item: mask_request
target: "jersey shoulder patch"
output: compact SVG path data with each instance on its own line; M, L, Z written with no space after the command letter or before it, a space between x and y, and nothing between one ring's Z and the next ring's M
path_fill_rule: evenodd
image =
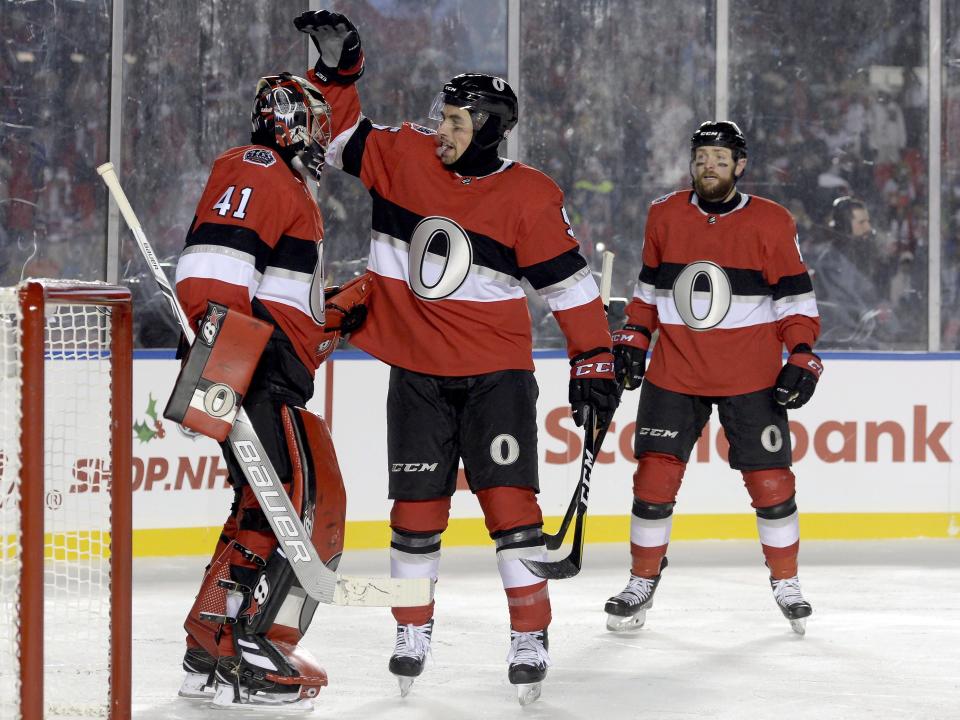
M409 125L411 129L423 135L432 136L436 134L436 131L430 128L414 123L410 122Z
M263 148L252 148L245 151L242 160L244 162L265 167L269 167L276 163L276 156L271 150Z
M651 205L656 205L665 202L676 194L676 192L671 192L656 199L651 202Z

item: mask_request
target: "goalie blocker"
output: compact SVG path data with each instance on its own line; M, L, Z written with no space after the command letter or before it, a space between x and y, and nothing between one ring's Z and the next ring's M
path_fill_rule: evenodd
M273 331L270 324L211 301L207 306L195 340L189 350L164 412L164 417L220 442L226 441L260 358Z

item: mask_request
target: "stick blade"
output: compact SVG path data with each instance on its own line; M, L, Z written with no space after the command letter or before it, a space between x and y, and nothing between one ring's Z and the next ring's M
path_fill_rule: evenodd
M524 558L520 559L521 563L533 574L539 577L550 580L555 580L572 578L578 574L581 568L579 562L575 561L571 556L562 560L551 562L537 561Z

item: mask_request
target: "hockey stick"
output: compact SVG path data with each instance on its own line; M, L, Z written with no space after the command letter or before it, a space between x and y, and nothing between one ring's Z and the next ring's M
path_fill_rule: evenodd
M594 410L587 405L587 418L581 469L581 475L574 494L576 505L576 518L572 548L568 556L561 560L549 562L521 559L525 567L536 576L547 579L565 579L575 576L581 569L585 535L584 531L591 476L597 452L601 446L609 426L609 422L600 428L596 428Z
M428 605L433 598L433 583L429 578L407 579L345 577L330 569L322 562L269 459L245 411L241 406L227 440L267 520L305 593L319 602L327 604L376 607L394 606L399 607ZM188 342L192 344L195 336L188 319L165 275L120 184L112 164L108 162L97 169L135 238L141 251L170 306Z
M544 534L545 543L547 550L555 550L560 548L566 535L567 531L576 511L580 494L579 479L558 531L554 534ZM611 251L604 251L602 257L602 263L600 287L600 295L605 311L609 309L610 295L610 289L612 277L612 267L614 255ZM586 453L584 453L581 465L580 478L583 474L583 465L586 461ZM598 448L602 446L603 436L598 443L594 445ZM606 427L602 432L606 435Z

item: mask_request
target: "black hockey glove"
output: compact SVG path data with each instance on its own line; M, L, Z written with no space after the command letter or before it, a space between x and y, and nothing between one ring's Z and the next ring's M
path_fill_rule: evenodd
M586 406L590 406L594 412L597 427L603 427L611 420L619 402L619 395L614 370L614 358L608 348L596 348L571 358L571 377L569 385L569 400L571 405L573 419L578 427L584 424Z
M646 328L641 326L628 324L623 329L616 331L612 334L613 348L612 352L615 360L615 368L616 380L627 390L633 390L640 387L645 371L647 353L651 339L651 332Z
M349 19L339 13L322 10L304 12L293 20L296 28L310 36L319 54L314 70L321 81L328 83L351 84L362 76L365 68L364 56L358 31Z
M799 344L792 349L786 363L781 370L776 380L774 391L776 402L788 409L800 408L809 401L813 394L817 383L823 371L823 366L821 360L807 344Z

